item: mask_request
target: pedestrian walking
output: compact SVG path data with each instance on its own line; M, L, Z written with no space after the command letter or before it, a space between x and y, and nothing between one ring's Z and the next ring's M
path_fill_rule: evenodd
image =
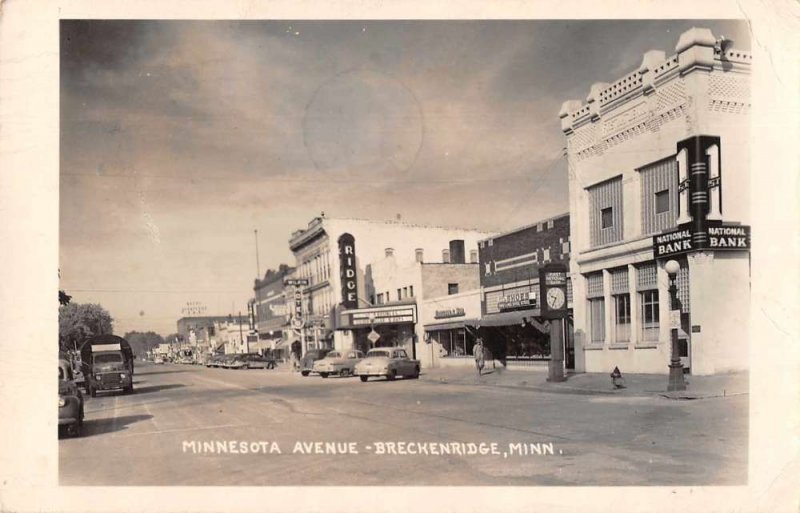
M292 371L295 372L299 371L299 361L297 357L297 355L293 350L290 357L291 361Z
M474 347L474 353L476 368L480 377L482 374L482 370L484 366L485 362L483 340L479 337Z

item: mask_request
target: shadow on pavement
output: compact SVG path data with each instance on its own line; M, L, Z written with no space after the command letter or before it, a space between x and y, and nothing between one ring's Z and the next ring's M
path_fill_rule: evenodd
M134 388L133 395L145 394L149 393L156 392L178 388L185 387L185 385L181 384L165 384L163 385L157 385Z
M151 419L154 416L147 414L141 414L139 415L134 415L106 418L94 420L88 420L84 422L83 436L91 436L119 431L127 429L129 425L142 421Z
M186 369L178 369L176 370L168 370L149 372L143 371L139 371L141 372L136 374L138 375L147 376L151 375L166 374L179 373L188 372L188 370Z

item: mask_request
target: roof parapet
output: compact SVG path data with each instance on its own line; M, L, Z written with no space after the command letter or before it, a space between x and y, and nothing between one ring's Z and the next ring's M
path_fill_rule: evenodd
M681 34L675 50L678 54L679 66L679 70L682 75L690 72L695 69L713 69L714 61L714 48L717 41L710 30L711 29L694 27Z
M654 89L655 70L666 60L666 56L665 52L658 50L650 50L643 55L643 59L638 71L641 76L642 74L642 88L645 95L652 93Z

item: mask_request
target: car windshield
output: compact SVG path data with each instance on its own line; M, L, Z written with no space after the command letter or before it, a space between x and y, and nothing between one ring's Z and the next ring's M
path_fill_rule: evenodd
M110 354L99 354L94 356L94 361L96 364L103 363L118 363L122 362L122 358L120 354L114 353Z
M326 358L340 358L342 354L337 351L332 351L326 355Z
M368 352L368 357L390 357L390 351L386 350L372 350Z

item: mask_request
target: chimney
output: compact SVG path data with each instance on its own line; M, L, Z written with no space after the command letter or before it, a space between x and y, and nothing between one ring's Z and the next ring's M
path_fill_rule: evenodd
M464 240L451 240L449 244L450 250L450 263L459 264L465 264L465 245Z

